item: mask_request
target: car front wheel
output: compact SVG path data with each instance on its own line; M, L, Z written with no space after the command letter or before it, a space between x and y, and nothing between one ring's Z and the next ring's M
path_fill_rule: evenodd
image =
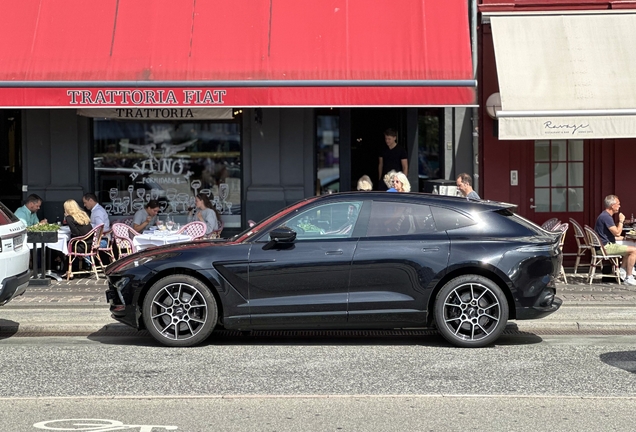
M145 325L150 334L157 340L166 346L179 347L192 346L200 343L207 339L212 332L216 323L218 311L216 302L208 287L194 277L185 275L173 275L164 278L155 283L148 292L144 300L142 314Z
M434 306L434 316L437 327L444 338L454 345L462 347L482 347L493 343L501 334L506 327L509 309L506 296L498 285L488 278L477 275L464 275L451 280L439 291Z

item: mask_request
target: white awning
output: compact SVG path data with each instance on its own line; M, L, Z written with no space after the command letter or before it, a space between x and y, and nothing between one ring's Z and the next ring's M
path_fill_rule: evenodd
M586 11L582 13L490 15L501 98L501 110L497 112L500 139L601 138L619 138L636 137L636 13L621 13Z

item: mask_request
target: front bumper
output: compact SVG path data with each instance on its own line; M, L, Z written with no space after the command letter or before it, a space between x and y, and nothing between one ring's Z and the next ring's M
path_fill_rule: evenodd
M5 304L14 298L21 295L26 291L31 275L31 270L27 270L26 272L18 275L9 277L3 280L0 285L0 306Z

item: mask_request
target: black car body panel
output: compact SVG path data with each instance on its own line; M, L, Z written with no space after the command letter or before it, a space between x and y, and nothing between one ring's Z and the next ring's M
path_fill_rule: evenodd
M107 268L109 287L107 294L114 318L136 328L143 328L142 306L149 288L167 276L181 274L193 276L210 289L218 305L218 323L229 329L392 328L432 325L431 313L438 294L444 285L460 276L474 274L487 278L500 287L507 301L510 319L539 318L557 310L561 303L555 296L555 282L562 259L556 236L511 213L512 204L469 201L464 199L425 194L397 194L366 192L336 194L304 200L227 241L203 241L153 248L121 259ZM283 226L279 241L270 238L269 232Z

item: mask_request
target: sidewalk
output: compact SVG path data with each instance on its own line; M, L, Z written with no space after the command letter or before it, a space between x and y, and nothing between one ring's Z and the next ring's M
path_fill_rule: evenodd
M101 276L97 281L93 276L69 281L52 281L49 287L30 286L24 295L13 300L3 308L46 307L107 307L106 299L104 293L107 288L107 280ZM591 306L595 305L612 306L636 307L636 287L613 283L595 283L589 286L585 281L585 275L576 276L568 274L568 285L561 282L557 284L557 294L564 302L564 306Z
M15 299L0 309L0 338L14 336L87 336L91 335L110 336L135 336L146 335L115 321L111 318L104 292L107 288L107 281L103 278L86 277L69 281L51 281L50 287L30 286L24 295ZM636 335L636 288L614 283L599 283L587 285L584 278L568 275L568 284L562 283L557 284L557 296L563 300L563 305L558 312L538 320L510 321L505 334L564 335Z

